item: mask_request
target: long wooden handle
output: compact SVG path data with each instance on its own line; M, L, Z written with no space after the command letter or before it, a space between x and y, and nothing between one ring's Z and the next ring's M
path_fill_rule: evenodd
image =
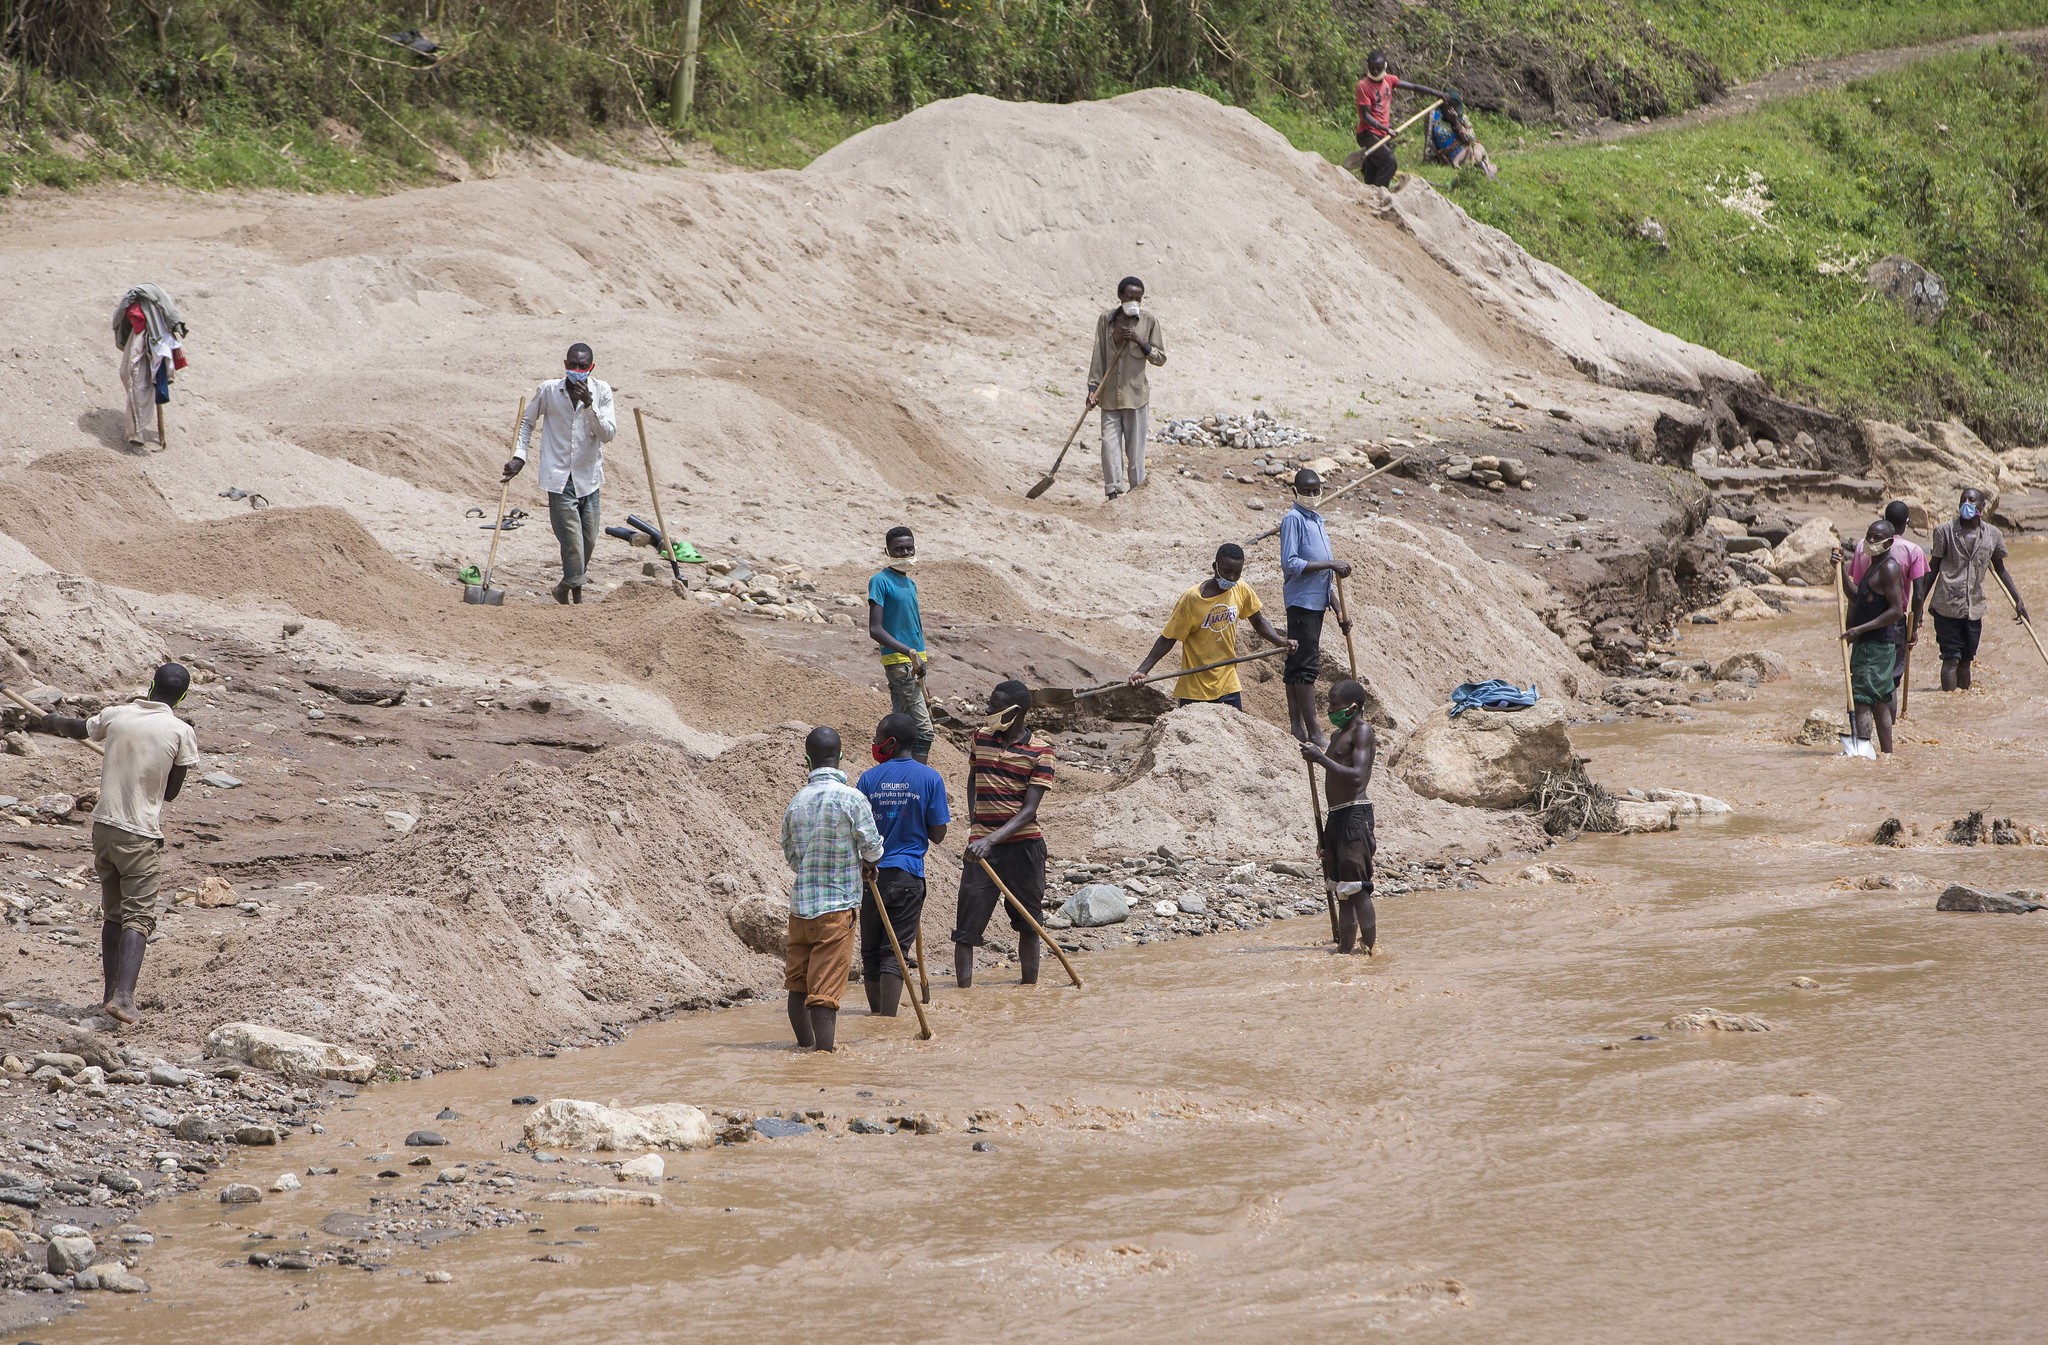
M1312 823L1315 835L1319 870L1325 862L1324 825L1323 813L1313 762L1304 760L1304 764L1307 769L1312 801ZM1333 943L1339 941L1339 926L1336 899L1332 885L1325 879L1326 905L1328 912Z
M1850 736L1856 736L1856 717L1851 662L1850 641L1840 640L1844 681L1850 719ZM1848 629L1848 599L1843 583L1846 565L1837 565L1835 577L1835 586L1838 603L1839 634L1846 635Z
M1350 491L1393 469L1408 460L1413 454L1404 454L1371 471L1351 482L1325 495L1322 502L1326 506ZM1247 540L1243 545L1249 546L1278 535L1280 529L1276 526Z
M3 694L21 708L41 718L45 713L41 708L17 694L10 688L0 686L0 694ZM88 739L79 739L83 744L97 754L104 755L103 746Z
M1365 156L1369 156L1434 110L1444 104L1442 98L1433 101L1365 150Z
M871 877L867 881L869 893L876 906L878 917L887 934L890 945L898 962L899 970L907 969L907 963L891 917L881 895L877 881ZM916 995L912 995L911 1000L918 1021L920 1039L929 1041L934 1035L922 1005ZM922 958L920 957L920 970L922 973Z
M1096 409L1091 405L1084 405L1083 411L1074 425L1048 473L1049 476L1056 474L1076 438L1090 411Z
M2001 580L1997 586L2006 597L2015 615L2046 662L2048 662L2048 648L2044 648L2039 636L2035 631L2029 618L2020 615L2017 600Z
M641 408L635 405L634 416L657 524L662 534L664 554L669 561L673 573L677 578L681 578L680 565L675 556L675 541L666 528L659 497L658 487L654 473Z
M926 970L924 943L920 921L915 936L916 958L918 966L920 995L923 1003L930 1004L930 993L928 976Z
M1359 675L1359 666L1356 654L1354 638L1348 613L1348 600L1345 594L1342 575L1334 575L1338 604L1339 622L1344 634L1351 675L1355 680Z
M1096 695L1128 685L1144 685L1178 678L1228 666L1280 656L1289 652L1283 645L1272 648L1211 663L1146 677L1135 683L1124 681L1109 683L1074 693L1076 697Z
M483 581L482 587L487 588L494 569L496 552L504 530L503 526L511 481L509 477L502 482L500 499L496 516L493 521L493 538L482 577ZM528 399L522 395L513 432L516 452L518 432L523 425Z
M1051 949L1069 976L1075 988L1082 988L1082 980L1060 946L1053 940L1040 923L1003 882L984 857L977 860L1014 911L1024 919L1045 945Z

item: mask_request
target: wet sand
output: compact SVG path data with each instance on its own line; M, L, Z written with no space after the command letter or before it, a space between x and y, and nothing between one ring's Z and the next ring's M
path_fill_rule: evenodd
M622 1045L372 1089L324 1119L330 1130L244 1161L213 1185L332 1163L340 1174L232 1211L208 1195L148 1211L147 1300L94 1295L89 1310L36 1334L44 1342L272 1340L607 1341L743 1330L751 1337L1155 1340L1166 1330L1198 1339L1335 1340L1382 1329L1419 1341L2036 1340L2048 1306L2032 1236L2048 1213L2041 1116L2048 919L1935 914L1941 885L2042 886L2042 848L1937 846L1934 826L1971 809L2048 822L2048 753L2020 733L2038 728L2048 672L2009 621L1988 622L1978 692L1945 699L1921 686L1899 764L1851 762L1785 741L1806 711L1840 693L1826 602L1772 622L1686 630L1684 656L1769 646L1791 659L1794 676L1681 724L1627 721L1574 730L1606 784L1698 788L1736 804L1737 817L1662 835L1585 838L1547 854L1588 881L1536 887L1496 864L1482 887L1385 899L1382 956L1370 963L1328 953L1321 916L1087 959L1088 989L1018 989L999 972L965 995L935 981L934 1043L916 1042L913 1023L846 1014L837 1057L793 1055L778 1006L695 1015L638 1030ZM250 1250L330 1245L320 1221L389 1187L366 1159L430 1124L453 1141L434 1160L533 1161L513 1152L527 1095L829 1113L834 1133L670 1156L663 1209L530 1205L545 1232L515 1227L392 1252L382 1271L264 1272L242 1265ZM1771 1033L1670 1033L1666 1019L1703 1005L1768 1019ZM843 1121L908 1111L946 1118L940 1134L846 1135ZM1889 813L1923 824L1914 848L1876 849L1868 834ZM2022 585L2048 592L2048 554L2023 547ZM1891 890L1848 886L1866 874L1892 877Z

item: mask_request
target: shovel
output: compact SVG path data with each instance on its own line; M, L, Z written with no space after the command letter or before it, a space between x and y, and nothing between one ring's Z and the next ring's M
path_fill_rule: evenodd
M1357 149L1347 155L1343 161L1343 167L1348 171L1357 172L1371 155L1443 104L1443 100L1438 98L1368 147Z
M1071 707L1081 699L1131 685L1141 685L1173 679L1218 668L1275 657L1287 653L1284 645L1251 654L1147 677L1136 683L1118 681L1084 689L1052 688L1034 688L1031 692L1031 705L1035 708Z
M45 713L41 708L0 683L0 695L3 695L22 709L38 717ZM102 745L87 739L81 739L82 744L100 756L106 751Z
M495 555L504 530L503 525L511 480L508 476L502 483L500 500L493 524L493 537L486 564L477 584L465 585L463 599L466 604L477 605L503 606L505 594L503 589L491 586L491 578L495 563ZM523 424L527 399L522 397L515 425L515 437L518 425Z
M1846 641L1841 641L1843 672L1848 708L1850 733L1839 736L1842 755L1876 760L1877 754L1872 741L1856 736L1857 710L1855 701L1851 668L1851 645ZM1835 585L1837 595L1840 633L1846 634L1848 627L1848 599L1843 583L1843 570L1838 566Z
M1324 505L1330 504L1348 492L1399 466L1410 458L1412 454L1403 454L1376 468L1335 490L1326 492L1322 501ZM1243 545L1250 546L1278 535L1280 529L1276 526L1244 541Z
M1084 408L1050 469L1026 494L1027 499L1038 499L1054 484L1057 473L1091 410L1096 408L1091 400ZM1108 369L1113 368L1124 352L1127 342L1119 341L1104 373L1104 380L1108 378Z

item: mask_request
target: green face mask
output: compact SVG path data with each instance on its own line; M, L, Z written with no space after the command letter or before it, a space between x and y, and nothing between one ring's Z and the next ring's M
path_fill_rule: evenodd
M1328 718L1333 725L1340 729L1346 728L1356 717L1358 713L1358 706L1341 709L1332 709L1329 713Z

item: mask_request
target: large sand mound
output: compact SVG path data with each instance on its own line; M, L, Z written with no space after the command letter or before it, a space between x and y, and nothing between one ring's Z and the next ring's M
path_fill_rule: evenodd
M1095 854L1141 854L1162 845L1182 856L1301 860L1316 855L1307 767L1297 743L1281 729L1225 706L1191 705L1169 712L1149 733L1140 756L1118 787L1081 799L1052 798L1045 807L1046 827ZM1419 797L1389 771L1376 770L1371 790L1382 862L1392 865L1453 852L1491 857L1510 851L1537 850L1547 842L1526 815L1459 807Z
M776 967L740 944L725 918L732 902L745 893L787 891L785 864L774 846L734 816L678 750L644 746L598 752L582 770L513 768L481 782L467 797L428 818L330 891L259 935L233 937L195 967L174 962L157 984L169 1013L195 1038L221 1021L247 1018L374 1049L384 1059L406 1064L405 1043L418 1045L421 1062L524 1049L663 1008L765 984Z

